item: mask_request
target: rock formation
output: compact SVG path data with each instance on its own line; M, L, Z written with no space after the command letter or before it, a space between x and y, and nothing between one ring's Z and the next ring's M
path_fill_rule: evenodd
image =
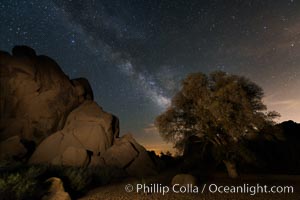
M118 118L111 114L104 111L93 99L94 94L88 80L84 78L79 78L71 80L66 76L55 61L48 57L44 56L37 56L34 50L25 46L18 46L13 49L13 55L0 51L0 87L1 91L0 100L0 158L30 156L29 164L50 164L54 165L87 167L92 166L111 166L124 169L131 175L148 175L156 173L155 165L152 161L144 147L138 144L131 135L126 135L119 139L119 123Z
M45 182L49 182L51 184L47 194L44 196L43 196L42 200L71 200L70 196L65 190L63 186L63 181L62 183L61 179L54 177L50 178Z
M126 170L128 174L133 175L141 176L146 175L152 175L156 174L156 167L147 152L145 148L136 142L134 138L129 134L127 134L120 138L116 138L114 141L114 145L107 150L102 156L105 164L111 166L121 167Z
M172 179L172 180L171 184L173 185L177 184L182 185L196 185L197 183L197 179L193 176L189 174L179 174L175 176Z
M113 143L114 138L118 136L118 121L116 117L103 111L94 101L86 100L77 108L70 113L63 129L47 137L37 148L30 159L29 163L47 163L60 165L83 166L87 166L90 162L90 156L102 155Z
M45 56L36 56L35 51L28 47L18 46L13 49L13 56L4 52L0 52L0 110L1 116L0 126L1 132L0 137L0 141L4 140L16 135L23 139L33 141L37 144L46 137L52 133L63 128L66 118L71 110L79 105L79 97L74 86L67 76L64 74L56 62L50 58Z
M13 136L5 140L0 143L0 160L3 159L8 159L11 157L16 157L21 158L26 155L27 151L27 150L21 142L21 140L19 136Z

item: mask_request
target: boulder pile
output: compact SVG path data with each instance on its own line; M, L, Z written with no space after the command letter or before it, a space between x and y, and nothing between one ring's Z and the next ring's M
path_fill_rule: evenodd
M93 91L87 79L79 78L71 80L64 73L56 62L47 56L37 55L34 50L26 46L15 46L11 55L6 52L0 51L0 155L0 159L15 158L21 159L32 164L50 164L54 165L87 167L92 166L112 166L124 169L131 175L148 175L156 173L156 167L145 148L136 142L130 134L119 137L119 121L117 117L104 111L93 99Z

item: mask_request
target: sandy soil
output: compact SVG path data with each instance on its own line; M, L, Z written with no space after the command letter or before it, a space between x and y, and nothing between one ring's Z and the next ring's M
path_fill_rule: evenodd
M209 182L198 185L199 192L195 194L190 193L178 194L173 192L169 192L163 196L162 194L152 193L146 194L142 192L137 193L136 190L129 192L125 192L125 186L128 184L136 185L138 183L144 183L149 186L152 183L160 183L163 185L169 185L170 190L172 187L167 182L172 179L172 174L161 174L160 176L144 179L127 179L120 182L97 188L91 191L84 197L79 200L132 200L137 199L146 200L150 199L165 200L191 200L195 199L210 200L300 200L300 176L282 175L245 175L237 180L229 180L226 175L222 174L217 175L211 178ZM289 194L270 194L272 193L264 194L257 194L253 195L247 194L238 194L228 193L230 194L213 193L209 192L208 188L210 184L214 184L226 186L241 185L245 184L254 185L258 184L262 185L273 186L275 185L280 186L293 186L294 192ZM202 187L206 183L205 191L202 194Z

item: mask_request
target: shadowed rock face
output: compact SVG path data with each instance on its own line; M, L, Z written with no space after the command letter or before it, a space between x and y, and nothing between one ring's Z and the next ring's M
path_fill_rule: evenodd
M21 158L26 155L27 151L27 150L21 142L21 140L19 136L13 136L1 142L0 143L0 160L8 158L13 157Z
M66 120L65 127L61 130L47 137L37 148L30 159L30 163L47 163L59 165L82 166L87 166L90 162L90 156L96 155L100 155L105 152L108 148L112 146L114 138L118 136L118 128L113 126L118 126L114 121L114 116L103 111L94 101L87 100L71 112Z
M68 193L64 191L63 182L62 183L61 179L54 177L50 178L45 182L47 182L51 183L50 187L48 191L47 195L46 195L41 199L44 200L71 200L71 199Z
M28 162L35 164L47 163L55 165L74 166L88 167L91 166L106 166L121 168L125 170L129 175L140 176L157 174L156 168L145 148L137 143L131 135L125 135L120 138L118 136L118 123L114 123L115 117L103 111L95 102L90 101L86 101L76 109L70 113L66 122L65 126L62 130L55 133L46 138L38 147Z
M193 176L189 174L179 174L175 176L172 179L172 180L171 184L173 185L177 184L182 185L187 185L191 184L192 185L196 185L197 183L197 179Z
M138 176L151 175L157 174L156 167L151 159L148 154L145 148L136 142L134 138L130 134L126 134L120 138L116 138L114 141L114 145L107 150L102 156L105 164L110 166L114 166L125 169L129 175L134 175Z
M89 100L94 100L94 95L91 87L87 79L83 78L76 78L71 80L73 85L74 85L77 93L79 97L79 101L82 102L86 99Z
M104 111L99 105L93 101L93 91L87 79L83 78L79 78L71 80L65 75L56 62L46 56L37 56L34 50L25 46L16 46L13 50L13 55L0 51L0 132L0 159L11 157L30 157L29 163L87 167L92 166L110 166L122 168L132 175L142 176L156 173L155 166L149 156L145 148L140 145L129 134L119 138L119 121L117 117Z
M20 136L20 138L38 143L52 133L63 128L66 118L70 111L79 105L78 96L75 89L66 75L62 71L55 61L45 56L36 56L35 52L31 48L22 46L13 48L13 56L4 52L0 52L0 113L0 128L1 132L0 137L0 141L4 140L13 136Z

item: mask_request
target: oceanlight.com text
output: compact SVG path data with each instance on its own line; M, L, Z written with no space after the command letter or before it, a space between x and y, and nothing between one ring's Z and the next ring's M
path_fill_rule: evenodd
M128 184L124 187L126 192L146 193L155 194L160 194L164 195L170 192L175 193L203 194L204 192L226 194L248 194L252 196L260 193L263 194L272 194L281 193L290 194L294 193L294 186L274 186L262 185L258 184L252 185L246 183L241 185L227 185L209 184L205 184L198 186L190 184L182 185L176 184L172 186L169 186L157 183L153 183L151 184L135 184L137 185Z

